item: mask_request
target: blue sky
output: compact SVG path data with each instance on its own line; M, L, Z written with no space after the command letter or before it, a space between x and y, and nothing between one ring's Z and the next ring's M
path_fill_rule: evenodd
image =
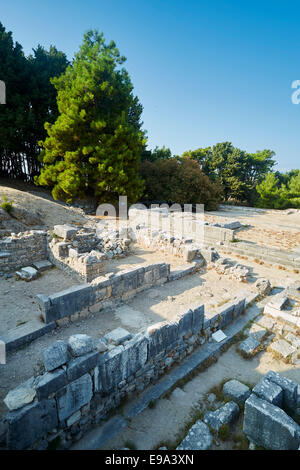
M0 13L0 20L7 29L13 32L14 39L21 43L27 55L39 43L48 48L51 43L72 58L81 43L83 34L88 29L98 29L103 32L106 39L115 41L122 55L127 57L126 67L129 72L137 94L144 108L143 117L144 127L148 132L148 148L165 145L171 148L173 154L180 154L185 150L209 146L221 141L231 141L234 145L252 152L260 149L269 148L275 151L279 170L287 170L300 167L299 149L300 105L291 104L292 82L300 78L299 58L300 54L300 1L253 1L134 0L52 0L48 2L39 0L3 0Z

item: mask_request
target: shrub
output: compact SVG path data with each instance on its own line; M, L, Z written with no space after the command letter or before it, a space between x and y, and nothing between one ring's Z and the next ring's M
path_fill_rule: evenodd
M13 204L12 201L8 201L6 195L2 195L2 198L3 202L0 206L3 209L10 215L12 215L13 208Z

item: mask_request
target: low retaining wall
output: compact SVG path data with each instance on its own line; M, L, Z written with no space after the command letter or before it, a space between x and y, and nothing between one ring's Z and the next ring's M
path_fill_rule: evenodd
M118 346L105 348L103 339L94 342L85 335L75 335L69 339L68 344L58 341L42 352L46 372L29 380L9 393L4 400L10 407L11 411L7 412L0 423L0 446L10 449L45 449L49 447L68 448L86 432L107 417L108 412L120 405L122 399L136 392L141 392L148 384L156 382L172 365L180 362L198 346L204 344L215 329L228 324L235 318L243 313L246 299L238 299L215 315L214 319L205 320L203 305L197 304L177 316L174 322L163 322L150 326L145 333L139 333L129 340Z
M36 230L32 230L27 232L23 232L18 235L14 235L4 238L0 241L0 272L9 272L25 266L31 265L34 261L38 261L47 258L47 233L44 231Z
M99 277L90 283L72 287L66 290L48 296L41 294L37 296L39 300L39 304L45 324L70 316L86 311L91 307L98 309L105 307L117 302L128 299L137 293L154 285L166 282L170 273L170 265L165 263L159 263L120 271L118 274Z

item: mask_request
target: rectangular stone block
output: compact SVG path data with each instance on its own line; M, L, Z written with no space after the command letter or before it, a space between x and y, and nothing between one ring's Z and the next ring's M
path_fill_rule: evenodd
M180 313L176 315L175 320L178 324L178 336L182 336L192 331L193 317L193 311L189 309L189 310Z
M84 284L72 287L63 291L53 294L49 296L50 306L45 308L45 312L43 314L45 322L48 323L74 314L79 312L83 310L94 303L94 297L92 287L88 284Z
M217 310L217 312L220 316L220 320L219 327L222 328L226 327L228 325L233 321L235 304L233 303L229 304L231 305L226 305L228 306L224 309L220 308Z
M248 439L257 445L269 450L297 450L300 443L300 426L294 421L280 408L252 394L245 403L243 430Z
M283 407L289 410L295 410L297 406L297 396L298 384L295 382L285 377L280 374L273 371L269 371L266 375L265 378L281 387L283 390Z
M123 346L118 346L109 351L105 353L100 356L98 364L95 379L95 387L96 391L106 394L118 386L118 385L123 379L123 362L124 358L123 354L124 348Z
M283 396L283 389L276 384L272 382L271 382L264 377L258 383L253 389L253 393L255 393L259 398L263 399L276 406L280 407L282 406Z
M147 330L147 336L149 340L148 355L148 360L158 354L169 346L177 340L178 336L178 323L161 322L150 326Z
M73 381L80 377L86 373L91 372L96 365L99 357L99 352L95 351L87 354L83 356L73 359L68 363L67 370L67 376L69 381Z
M72 415L77 411L83 406L90 402L93 394L92 380L90 374L86 374L81 377L67 385L67 386L57 392L57 404L59 420L62 421L66 419Z
M47 372L38 378L37 384L35 386L36 391L39 402L40 401L49 397L49 395L55 392L66 385L67 381L66 374L63 369L58 369L53 372Z
M198 333L203 329L204 319L204 305L202 304L195 304L191 306L192 316L192 330L193 334L197 334Z
M57 413L55 399L51 400L46 400L28 405L19 410L8 413L6 417L8 424L7 446L9 450L25 450L35 442L41 439L50 431L57 427L58 422L57 417Z

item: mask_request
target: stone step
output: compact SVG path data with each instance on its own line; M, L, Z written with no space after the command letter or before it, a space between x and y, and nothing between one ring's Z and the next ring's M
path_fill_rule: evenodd
M0 339L5 342L6 346L6 351L10 352L17 349L25 344L30 342L40 337L54 329L56 325L55 321L46 325L37 318L32 320L31 320L26 323L15 328L9 330L3 334L1 334Z

